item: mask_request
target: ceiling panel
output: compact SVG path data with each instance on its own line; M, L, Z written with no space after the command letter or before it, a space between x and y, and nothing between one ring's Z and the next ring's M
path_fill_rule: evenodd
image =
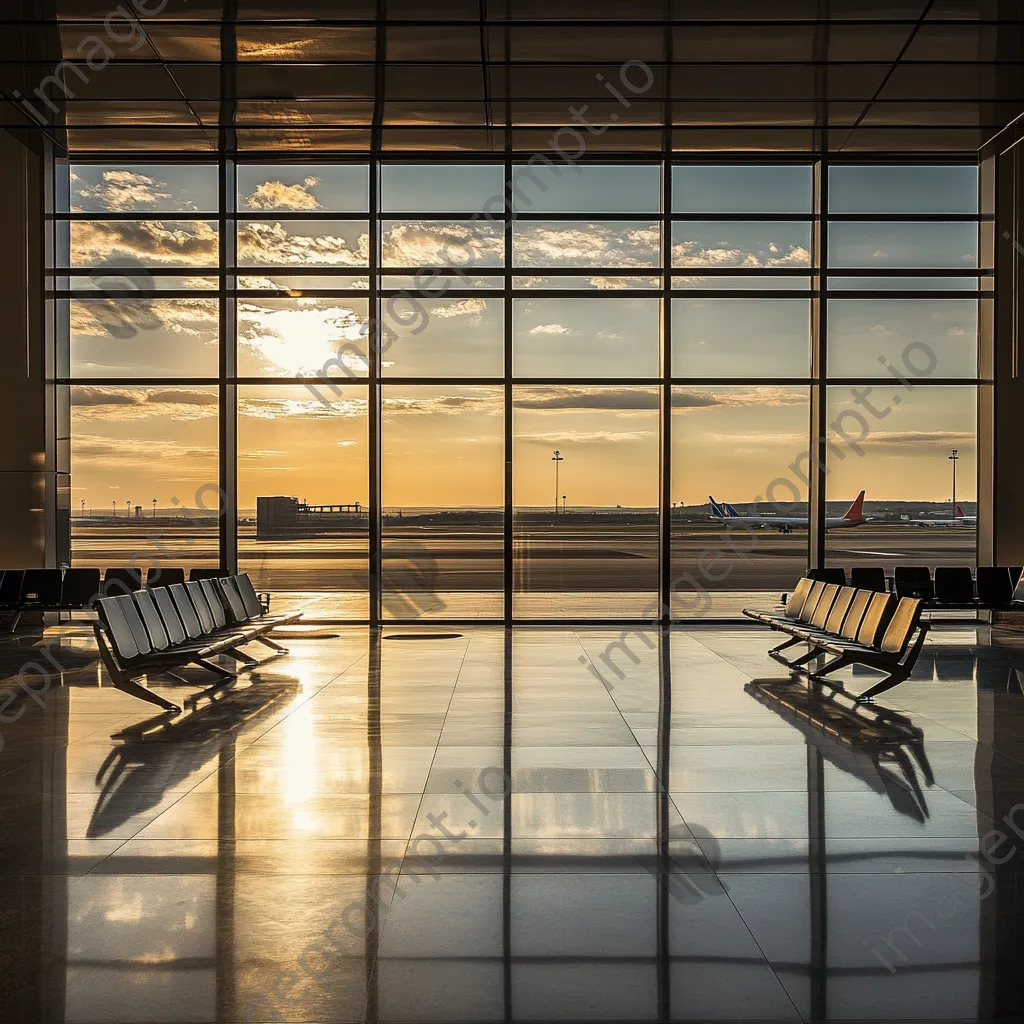
M153 16L109 30L110 0L53 0L50 20L17 15L36 4L10 0L13 11L0 19L0 89L8 103L2 124L35 127L74 147L146 150L224 147L241 150L345 152L362 149L474 152L547 147L554 132L563 125L589 126L588 149L649 152L666 144L668 124L674 149L809 152L824 144L842 151L972 152L1024 110L1024 0L772 0L524 0L296 0L166 0L147 0Z

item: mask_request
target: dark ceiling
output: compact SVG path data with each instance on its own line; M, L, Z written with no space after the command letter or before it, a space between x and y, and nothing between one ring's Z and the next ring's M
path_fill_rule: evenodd
M348 152L385 151L530 152L549 149L554 132L573 121L573 108L594 127L586 139L590 152L730 151L974 153L1023 112L1022 0L610 0L289 0L4 0L9 13L0 24L0 84L4 127L48 135L74 152ZM997 146L1015 141L1016 127L999 135ZM626 61L634 93L619 81ZM30 113L18 101L19 94L33 100Z

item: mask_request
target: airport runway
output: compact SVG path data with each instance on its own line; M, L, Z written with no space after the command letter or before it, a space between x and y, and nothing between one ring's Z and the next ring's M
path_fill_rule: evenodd
M591 524L532 527L515 533L515 590L527 592L648 592L657 590L658 534L650 523L599 528ZM772 530L758 530L753 536L737 530L731 538L717 523L676 525L672 540L673 573L685 588L693 586L682 574L689 573L708 592L779 590L791 586L806 566L807 535L803 532L784 535ZM391 589L449 592L485 592L502 590L502 540L495 530L389 529L385 541L385 582ZM319 537L302 540L258 540L243 533L239 540L242 568L255 574L261 587L276 591L365 590L368 568L365 536ZM974 565L975 532L967 528L920 528L892 522L828 532L829 563L845 567L882 565L890 575L896 565ZM190 536L184 531L165 530L159 537L142 531L92 530L74 537L74 564L103 567L156 558L164 565L214 564L217 557L216 535Z

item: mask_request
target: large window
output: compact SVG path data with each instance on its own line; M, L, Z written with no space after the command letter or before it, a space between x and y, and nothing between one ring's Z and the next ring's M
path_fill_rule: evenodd
M71 406L72 554L75 564L237 564L282 600L324 619L615 619L735 615L754 593L785 590L810 560L840 565L973 564L976 557L977 392L980 342L993 309L985 293L977 166L845 163L824 167L805 161L588 162L572 168L545 161L430 163L397 160L342 163L94 163L73 165L58 189L57 380ZM825 487L824 551L810 551L813 480ZM819 461L811 457L817 417L828 426Z

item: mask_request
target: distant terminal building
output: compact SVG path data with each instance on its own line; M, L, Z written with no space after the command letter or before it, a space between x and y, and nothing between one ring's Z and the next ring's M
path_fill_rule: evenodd
M365 530L368 526L368 511L358 503L334 505L309 505L291 496L257 497L257 539L270 539L291 536L304 536Z

